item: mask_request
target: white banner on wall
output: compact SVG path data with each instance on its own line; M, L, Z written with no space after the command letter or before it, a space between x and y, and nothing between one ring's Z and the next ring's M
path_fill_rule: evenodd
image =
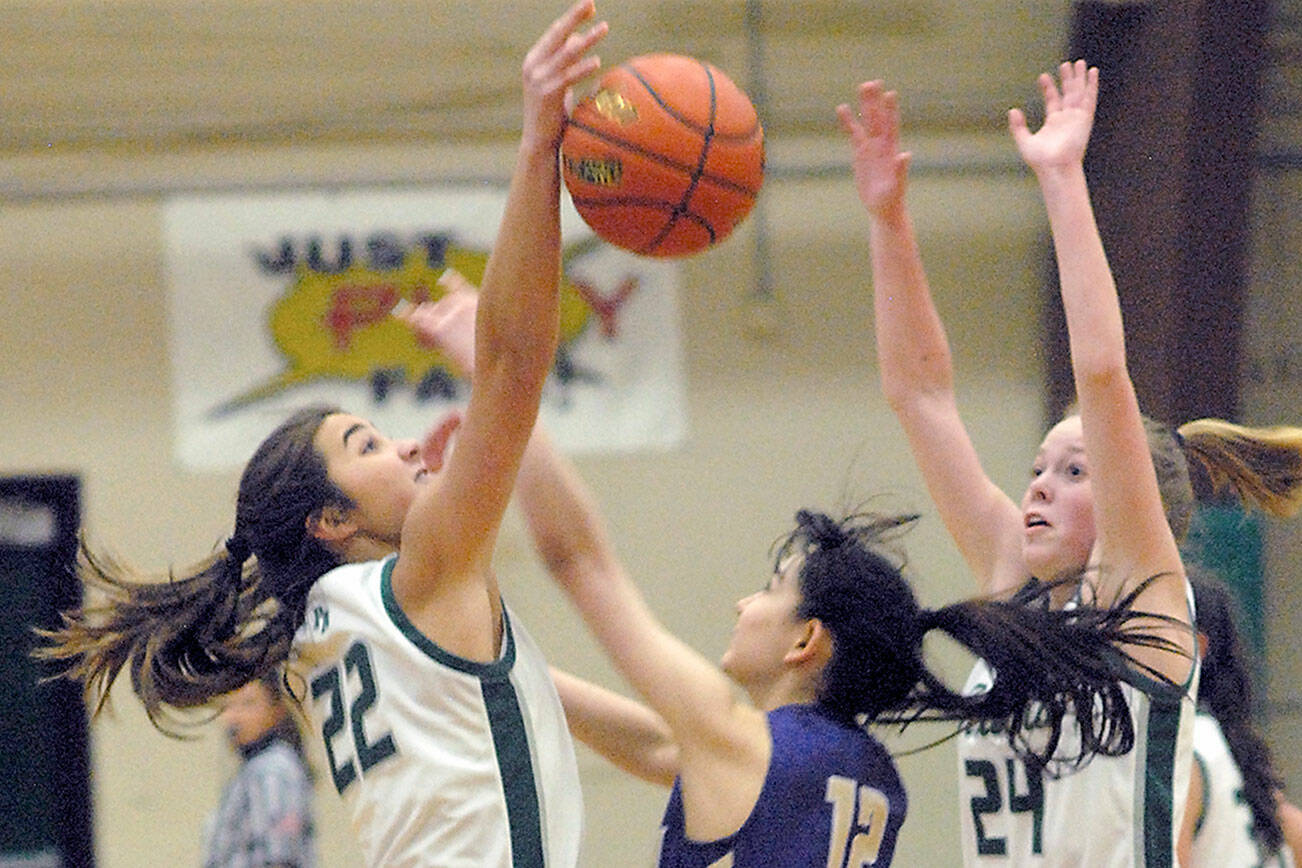
M164 205L164 216L177 462L193 471L240 468L263 437L295 408L316 401L330 402L365 417L393 436L418 436L450 406L465 403L466 384L453 378L437 355L418 346L404 325L387 315L397 300L438 297L435 281L446 267L455 267L478 284L506 201L503 186L467 186L412 191L209 195L173 198ZM635 256L597 241L566 200L562 210L563 259L561 347L543 398L542 418L562 448L575 452L672 448L686 432L685 391L676 296L680 272L675 264Z

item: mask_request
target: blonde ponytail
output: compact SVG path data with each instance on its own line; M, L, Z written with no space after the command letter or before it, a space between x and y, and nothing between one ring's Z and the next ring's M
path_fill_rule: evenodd
M1248 427L1217 419L1204 418L1187 422L1178 429L1186 454L1197 459L1206 470L1212 486L1218 490L1231 489L1244 502L1276 517L1287 517L1295 514L1302 505L1302 428L1289 426Z

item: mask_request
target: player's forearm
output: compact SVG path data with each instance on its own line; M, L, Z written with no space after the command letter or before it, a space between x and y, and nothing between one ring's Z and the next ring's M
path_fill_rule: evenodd
M875 331L880 372L887 399L896 407L921 394L939 391L952 391L952 362L947 337L932 299L911 220L905 211L886 218L878 216L871 219L869 236L874 294Z
M569 728L574 737L616 766L648 782L670 786L677 774L678 750L668 726L654 711L639 702L559 670L552 669L553 678L564 707Z
M555 580L562 583L575 577L583 568L580 564L613 557L595 502L572 465L557 449L546 432L540 427L535 429L526 448L516 485L517 500L536 549Z
M494 252L489 260L481 287L475 337L475 372L477 376L490 364L509 359L515 369L512 377L526 376L540 384L549 369L555 353L558 330L558 300L560 271L559 178L555 148L521 146Z
M1124 334L1117 291L1093 212L1083 167L1076 165L1038 173L1053 238L1062 298L1071 347L1071 356L1078 387L1085 387L1092 378L1125 370Z

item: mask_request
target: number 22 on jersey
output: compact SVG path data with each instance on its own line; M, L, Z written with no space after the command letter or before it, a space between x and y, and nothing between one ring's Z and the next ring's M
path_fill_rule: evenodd
M333 782L337 791L341 793L358 778L379 762L395 754L398 750L390 733L368 739L365 723L366 714L374 706L379 694L368 648L363 642L354 642L344 655L340 663L314 677L310 685L313 702L326 696L329 710L322 723L321 731ZM346 726L350 723L351 757L347 750L337 751L335 738Z

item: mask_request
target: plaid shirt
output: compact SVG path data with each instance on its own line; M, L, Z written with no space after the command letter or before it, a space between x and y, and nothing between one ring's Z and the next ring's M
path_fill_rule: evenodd
M272 735L246 748L240 769L224 789L218 809L209 822L203 865L207 868L264 868L268 866L291 866L295 868L313 868L316 864L312 818L313 787L302 759L291 745Z

